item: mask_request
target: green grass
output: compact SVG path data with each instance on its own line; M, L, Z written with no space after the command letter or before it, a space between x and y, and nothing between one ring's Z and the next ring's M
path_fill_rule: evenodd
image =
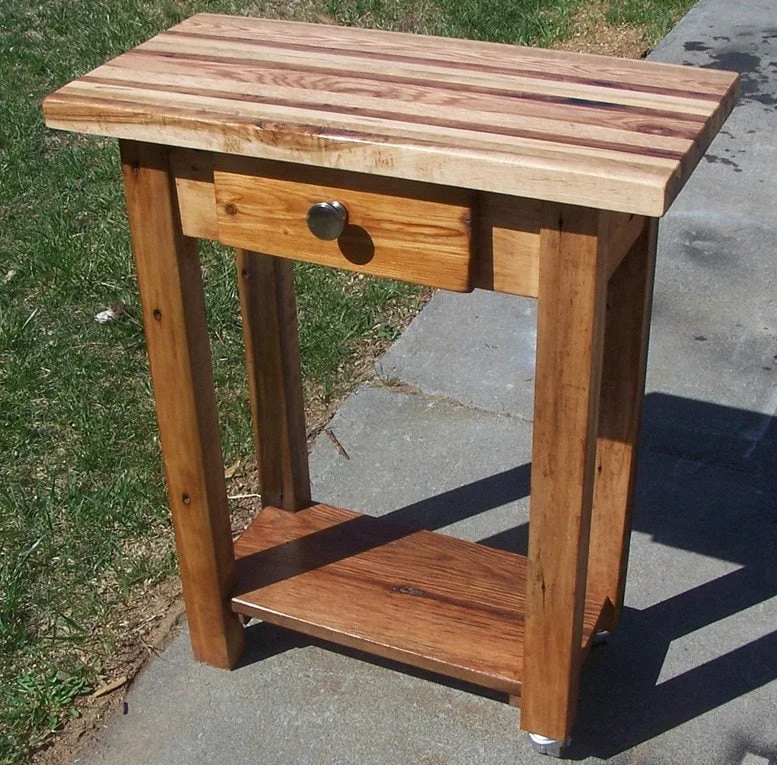
M233 1L131 0L108 4L95 0L5 0L0 8L0 540L0 762L21 763L74 711L73 699L95 687L122 630L115 614L129 596L175 573L152 400L114 141L48 132L43 126L39 101L49 92L182 18L201 10L316 19L318 13L334 16L339 22L548 46L570 32L570 16L582 0L396 0L310 0L286 5L278 1L243 5ZM396 317L419 303L418 291L404 285L300 265L297 274L303 364L308 394L322 398L340 396L352 383L361 348L397 335ZM205 244L202 255L226 463L250 460L250 423L247 408L235 274L231 255L221 248ZM612 12L621 20L664 32L677 13L678 3L613 1ZM99 325L93 315L118 300L129 309L122 320Z
M632 25L644 30L645 40L648 45L653 46L664 37L669 29L695 4L695 0L651 0L647 3L642 0L609 0L605 16L608 22L616 26Z
M565 37L569 31L571 15L580 4L580 0L422 0L418 3L411 0L327 0L326 7L327 13L344 23L403 31L413 31L448 36L540 46L548 46Z

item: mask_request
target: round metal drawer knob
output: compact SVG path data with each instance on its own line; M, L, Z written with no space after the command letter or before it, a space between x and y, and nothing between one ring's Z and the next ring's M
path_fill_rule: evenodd
M314 204L309 210L307 216L307 223L310 230L318 239L330 241L337 239L342 233L347 223L348 217L348 212L345 206L337 201L332 201Z

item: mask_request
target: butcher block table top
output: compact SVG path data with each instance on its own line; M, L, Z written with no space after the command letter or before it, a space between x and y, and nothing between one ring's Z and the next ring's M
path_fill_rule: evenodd
M495 44L309 24L204 14L191 18L61 88L44 101L45 121L52 128L326 167L658 217L665 212L734 105L738 75L728 72Z

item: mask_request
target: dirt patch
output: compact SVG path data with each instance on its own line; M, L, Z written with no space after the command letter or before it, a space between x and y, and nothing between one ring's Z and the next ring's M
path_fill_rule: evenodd
M600 3L584 6L575 13L572 23L573 35L554 47L562 50L635 59L644 58L650 49L646 41L645 29L633 26L614 26L608 23L605 16L606 3Z
M151 587L141 588L115 614L116 623L122 631L110 658L106 663L98 686L108 687L112 683L119 683L116 689L104 694L87 696L75 702L79 717L68 722L32 759L34 765L58 765L72 762L75 754L93 744L100 730L109 719L123 711L128 690L133 680L148 661L162 653L176 635L184 612L179 579L172 578Z

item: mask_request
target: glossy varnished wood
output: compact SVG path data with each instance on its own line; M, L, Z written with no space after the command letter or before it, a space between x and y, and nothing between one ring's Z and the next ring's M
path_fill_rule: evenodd
M218 240L235 247L249 247L280 256L457 291L469 291L472 287L470 268L472 256L471 233L471 193L457 190L405 184L360 176L342 177L332 172L308 171L309 181L299 178L270 177L254 172L241 161L233 170L214 169ZM306 224L307 213L314 204L337 200L348 210L348 223L337 240L323 241L313 235ZM287 165L286 170L291 175L294 167Z
M233 667L244 647L242 626L227 605L234 564L221 449L197 243L181 233L174 183L165 148L123 141L121 149L130 228L143 309L143 319L152 376L170 505L172 515L193 652L197 659L221 667Z
M598 428L598 436L592 520L589 550L587 596L612 605L603 619L603 629L614 629L622 607L625 586L635 482L639 426L644 390L656 252L657 220L648 220L628 253L610 279L607 288L604 350Z
M245 348L249 398L263 505L271 504L287 510L297 510L310 504L310 485L293 268L291 261L249 251L237 250L236 259Z
M604 322L604 299L607 280L607 247L608 215L594 210L548 205L544 214L540 260L527 589L526 665L521 728L560 740L567 738L575 717L581 659L580 648L591 515Z
M220 240L219 217L213 170L239 176L239 186L248 188L247 200L257 200L253 208L254 226L242 221L235 224L237 240L227 237L232 245L237 241L254 250L371 273L458 291L473 287L537 298L542 201L487 193L475 193L416 183L259 160L238 160L201 151L173 149L171 161L175 175L183 231L189 236ZM370 231L389 234L382 255L365 263L347 260L339 243L314 243L304 223L306 212L305 204L296 204L293 217L287 207L281 215L270 209L267 199L279 197L285 204L294 203L301 191L295 191L298 180L303 189L313 185L326 194L347 199L356 192L362 200L377 199L368 212ZM643 227L644 217L625 213L608 215L607 273L612 274ZM265 209L266 217L259 217L259 208ZM229 220L222 210L221 220Z
M237 577L231 605L235 610L300 632L515 695L519 694L523 670L523 648L526 560L520 556L432 532L399 525L319 503L294 514L267 506L236 542ZM589 642L601 611L597 604L586 604L579 653Z
M202 14L192 18L62 88L43 102L48 124L52 127L293 162L657 216L666 210L733 105L737 76L732 73L484 43L323 26Z

